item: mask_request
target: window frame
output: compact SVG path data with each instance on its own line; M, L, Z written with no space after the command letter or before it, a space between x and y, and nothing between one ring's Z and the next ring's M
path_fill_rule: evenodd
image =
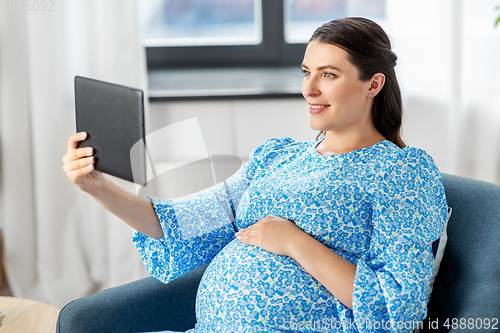
M146 56L148 69L194 67L220 67L243 66L247 67L256 66L298 66L302 60L307 43L290 44L285 41L284 12L284 0L262 0L262 43L255 45L232 45L184 46L146 46Z

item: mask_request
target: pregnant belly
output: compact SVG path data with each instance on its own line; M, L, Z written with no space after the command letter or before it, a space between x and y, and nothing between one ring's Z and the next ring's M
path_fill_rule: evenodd
M320 284L299 266L293 259L273 254L254 246L243 244L236 240L232 240L214 259L207 269L200 284L197 299L197 316L198 322L221 326L227 325L244 327L249 326L270 327L281 330L307 331L321 322L338 320L338 307L342 305Z

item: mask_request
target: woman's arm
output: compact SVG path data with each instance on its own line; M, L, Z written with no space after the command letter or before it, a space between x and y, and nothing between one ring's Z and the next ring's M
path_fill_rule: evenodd
M311 236L301 230L293 244L290 257L296 260L303 268L329 291L333 295L348 308L352 309L352 302L354 283L357 266L344 259Z
M150 201L144 198L140 198L136 195L124 189L94 169L93 148L77 148L78 142L83 140L87 137L85 132L80 132L70 136L68 142L68 148L65 155L62 159L64 164L63 169L70 180L81 190L87 193L106 209L121 219L135 229L153 238L158 238L162 237L163 233L161 226Z
M157 239L163 237L163 231L157 216L152 205L151 201L143 197L139 197L133 193L128 191L109 179L103 176L103 183L98 192L88 194L93 198L102 206L107 210L115 215L136 230L152 238Z
M290 257L297 261L303 268L329 291L333 295L348 308L352 309L352 301L354 282L356 271L356 266L339 256L314 238L303 231L291 221L282 218L269 216L260 220L251 226L236 233L236 236L240 242L247 244L254 245L276 254Z

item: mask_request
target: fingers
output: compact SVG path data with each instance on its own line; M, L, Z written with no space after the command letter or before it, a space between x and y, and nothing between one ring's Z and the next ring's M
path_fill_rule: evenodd
M83 132L79 132L71 135L68 140L68 149L62 160L64 164L63 169L67 174L68 178L75 180L83 175L86 175L94 169L95 158L92 156L94 152L93 148L89 147L81 148L77 148L78 142L82 141L87 137L87 133ZM77 171L80 170L78 173L72 171Z
M93 164L91 164L79 169L68 171L66 173L68 177L72 182L76 184L78 180L94 171L94 167Z
M239 230L239 231L235 233L235 237L242 243L249 244L254 244L256 239L257 234L256 233L258 230L254 228L253 229L252 226L247 228Z
M87 136L87 133L85 132L79 132L74 134L73 134L69 137L68 144L68 151L77 148L78 142L85 140Z
M70 157L69 161L76 160L86 157L88 157L92 156L94 152L92 147L83 147L85 148L80 148L72 150L69 154L66 154Z
M77 170L87 167L94 164L95 160L94 156L89 156L91 157L78 158L80 159L74 160L66 161L63 166L63 168L66 172L70 171Z
M63 169L73 170L83 166L89 165L86 162L94 163L94 160L89 157L93 157L94 150L90 146L85 148L73 149L68 151L62 158L63 164Z
M74 134L69 137L68 144L68 149L66 153L62 159L65 164L69 162L74 161L80 159L84 157L92 156L94 152L92 148L90 147L81 148L77 148L78 143L86 138L86 132L80 132Z
M253 235L254 231L253 229L247 228L246 229L242 229L235 233L236 236L239 237L248 237L252 235Z

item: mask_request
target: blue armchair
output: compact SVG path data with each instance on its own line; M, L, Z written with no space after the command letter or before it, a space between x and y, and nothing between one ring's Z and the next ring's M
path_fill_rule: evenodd
M499 331L500 327L500 239L500 186L485 182L447 174L442 174L449 206L454 209L448 224L448 240L438 275L437 274L428 308L428 317L423 323L422 332L477 332ZM103 291L69 303L61 310L57 325L57 333L79 333L136 332L170 330L183 331L195 326L195 300L198 285L206 266L200 266L189 273L166 284L150 277L125 285Z
M422 332L500 332L500 186L490 183L452 175L443 174L443 180L449 206L453 209L447 228L448 240L438 273L436 277L430 301L428 305L428 317L424 323Z

